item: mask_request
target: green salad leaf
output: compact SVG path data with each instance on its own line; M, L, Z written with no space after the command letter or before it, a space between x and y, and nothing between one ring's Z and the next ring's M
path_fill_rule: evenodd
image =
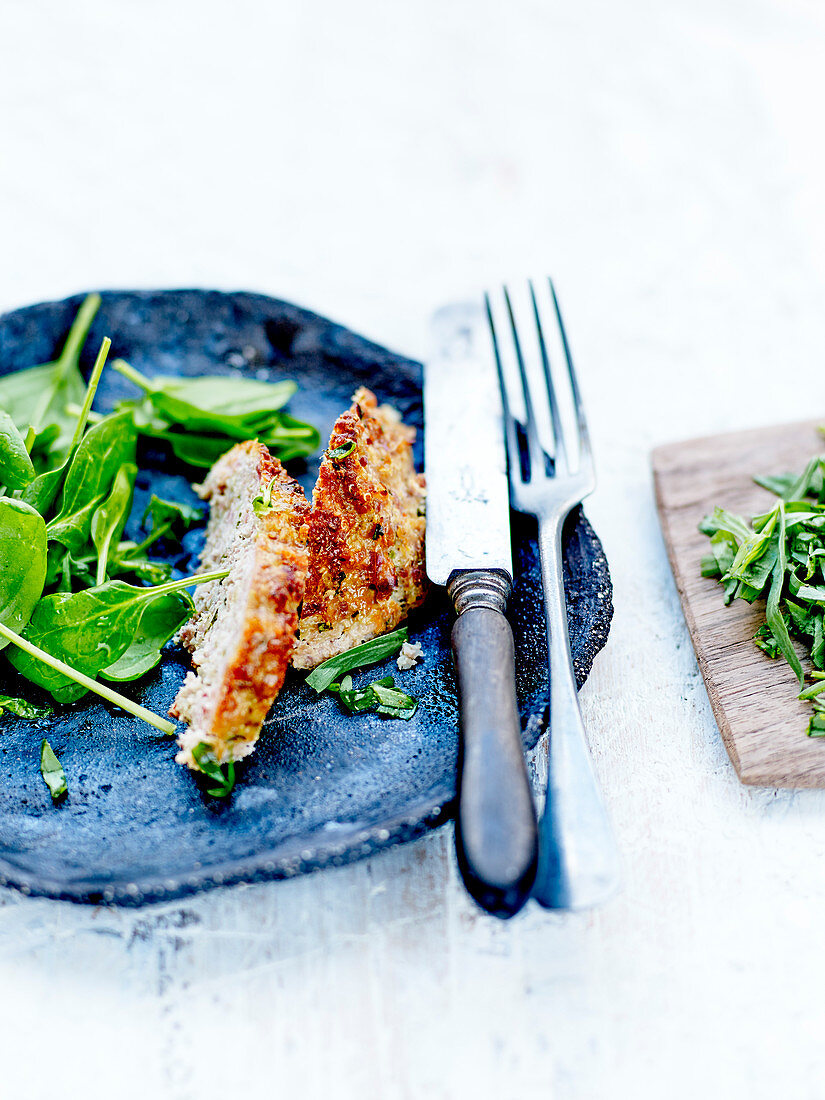
M63 767L52 749L48 741L44 738L41 743L40 770L43 778L49 789L53 802L59 801L68 791L67 781Z
M154 587L142 588L117 580L75 593L53 593L42 598L37 604L23 633L23 639L39 650L59 659L90 678L114 666L115 674L111 679L123 679L124 665L118 663L136 642L145 611L153 601L174 595L179 607L178 626L191 614L192 604L186 588L194 584L220 579L229 573L225 570L200 574ZM39 686L49 691L58 702L74 702L85 694L85 686L56 667L21 649L9 653L9 660L18 671ZM141 644L140 668L146 664L145 638ZM164 622L168 620L170 606L167 602ZM156 641L159 636L156 629L152 636Z
M45 704L34 704L22 698L9 696L0 694L0 716L6 714L30 720L35 720L49 717L54 713L52 708Z
M17 428L14 421L8 413L0 408L0 482L11 489L21 489L34 479L35 471L25 442Z
M25 435L30 425L35 429L36 438L35 448L47 454L58 453L73 434L77 418L66 411L69 404L82 402L87 387L79 370L80 357L89 329L102 300L97 293L87 297L81 306L69 331L62 351L56 360L5 375L0 380L0 405L14 421L21 435Z
M306 683L319 693L329 688L331 684L350 671L374 664L398 653L408 637L408 631L405 626L395 631L356 646L321 663L307 676Z
M47 556L46 527L42 516L31 506L13 498L3 497L0 501L0 624L18 632L26 626L42 594L46 574ZM0 650L8 642L0 637Z
M225 765L226 771L215 759L208 745L202 742L192 748L192 754L200 772L213 782L215 786L207 788L207 793L213 797L224 798L228 797L231 793L235 783L235 767L234 762L230 761Z
M283 461L310 455L319 449L320 436L316 428L297 419L283 411L283 407L296 390L295 383L287 380L271 383L242 377L217 375L186 378L159 376L150 379L122 360L116 360L112 367L143 391L143 398L119 402L118 409L129 413L139 434L166 442L178 458L193 466L208 468L237 442L256 437Z
M352 713L360 713L372 710L383 716L408 720L417 712L418 700L395 688L394 678L390 675L359 688L353 688L352 678L347 674L338 685L334 683L329 685L329 690L337 694L344 706Z

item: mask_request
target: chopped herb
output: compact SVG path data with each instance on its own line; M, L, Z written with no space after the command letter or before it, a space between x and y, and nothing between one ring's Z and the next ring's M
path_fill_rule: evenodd
M228 761L225 773L223 768L215 759L209 746L205 743L201 742L192 749L192 753L199 770L217 786L207 788L207 793L212 797L224 798L229 796L235 784L235 769L234 762Z
M48 741L44 738L41 743L40 770L44 780L49 789L54 803L60 800L68 791L65 773L61 764L52 749Z
M330 658L315 668L307 678L306 683L320 694L344 674L354 669L369 666L398 653L408 636L407 628L403 627L391 633L361 644L345 652Z
M331 630L332 628L331 624L322 621L317 624L316 628L318 632L325 632Z
M352 713L361 713L365 711L373 710L382 716L408 720L414 715L418 707L418 700L396 689L392 675L385 677L363 687L354 689L351 676L344 676L339 684L331 684L329 689L335 692L346 708Z
M282 504L272 504L272 498L273 490L275 483L274 477L263 487L261 493L251 500L253 509L257 515L262 515L271 511L281 511L286 510L286 506Z
M381 524L377 523L371 537L375 540L379 539L383 533L383 529Z
M781 498L769 512L755 517L749 522L718 507L700 523L700 530L709 537L712 553L701 560L702 576L716 578L723 588L726 605L738 597L752 603L757 599L765 599L765 618L754 636L754 644L772 660L782 656L793 670L801 688L799 698L812 701L814 711L807 730L809 736L825 736L825 704L819 697L825 690L825 571L825 455L813 458L802 473L754 478L757 483ZM805 688L806 674L797 651L801 647L811 660L807 678L816 682Z
M337 460L347 457L354 450L356 445L354 440L352 440L347 443L331 449L328 449L326 453L327 457L333 460Z
M0 716L7 714L26 719L34 720L51 716L54 712L50 706L33 704L19 697L0 695Z

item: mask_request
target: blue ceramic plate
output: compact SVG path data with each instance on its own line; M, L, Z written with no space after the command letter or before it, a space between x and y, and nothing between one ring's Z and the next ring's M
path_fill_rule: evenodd
M286 877L364 857L395 843L409 840L449 818L455 794L457 710L449 641L451 618L441 592L434 592L409 624L412 639L422 643L425 660L403 676L403 689L421 700L417 715L409 722L343 714L334 696L317 696L292 672L267 721L256 753L241 766L233 797L225 802L208 797L196 775L174 764L174 743L131 717L91 697L38 724L2 718L0 808L0 882L36 895L86 902L128 904L172 898L218 884ZM318 425L323 439L359 384L366 384L419 428L416 460L421 463L421 366L377 346L338 325L292 305L256 294L192 291L104 292L82 365L87 374L103 335L112 337L113 352L148 374L239 373L267 379L294 378L300 386L289 411ZM542 602L533 523L513 516L515 592L510 611L517 649L518 686L526 747L533 747L546 723L548 688ZM580 511L567 526L565 553L571 641L580 684L606 640L612 611L610 578L601 545ZM15 311L0 318L0 374L53 359L83 298L79 297ZM189 483L200 476L154 446L142 450L134 514L139 517L149 493L196 502ZM153 710L165 714L186 672L186 654L170 646L161 666L124 690ZM54 807L39 771L39 745L46 734L64 766L69 782L69 797ZM105 372L95 405L103 412L134 390L115 372ZM204 532L194 529L173 561L177 570L190 571L196 566ZM297 462L290 471L311 491L318 463ZM20 684L2 661L0 691L12 694ZM376 675L394 670L390 660ZM141 538L135 527L126 536Z

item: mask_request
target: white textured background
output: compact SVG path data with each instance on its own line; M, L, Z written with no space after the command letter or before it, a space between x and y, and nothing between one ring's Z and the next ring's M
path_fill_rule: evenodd
M740 788L722 750L683 625L654 514L647 455L655 442L810 415L822 407L825 265L823 106L825 10L812 0L554 0L350 1L0 0L0 310L93 287L198 285L262 290L298 301L411 355L424 353L426 316L439 301L506 274L551 269L558 282L597 442L601 482L589 510L608 551L616 587L614 632L583 694L586 722L627 863L623 896L596 915L550 916L533 907L507 925L482 917L464 896L454 868L450 829L356 866L282 884L227 890L136 913L83 909L0 893L0 1090L4 1097L313 1098L770 1098L820 1099L825 1093L825 957L820 939L825 899L825 795Z

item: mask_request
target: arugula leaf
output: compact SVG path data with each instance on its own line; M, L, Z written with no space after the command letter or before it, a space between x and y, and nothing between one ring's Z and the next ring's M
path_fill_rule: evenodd
M213 797L224 798L229 796L235 784L235 763L231 761L227 762L225 774L222 766L215 759L209 746L205 743L201 742L192 749L192 755L201 773L217 785L207 789L207 793Z
M320 694L341 676L354 669L369 666L398 653L408 637L408 629L404 627L393 632L354 647L347 651L332 657L317 666L306 679L306 683Z
M50 717L54 712L50 706L31 703L19 697L0 695L0 716L6 713L13 716L31 720L35 720Z
M41 743L40 770L44 780L49 789L54 804L65 796L68 790L66 777L62 765L53 751L48 741L44 738Z

